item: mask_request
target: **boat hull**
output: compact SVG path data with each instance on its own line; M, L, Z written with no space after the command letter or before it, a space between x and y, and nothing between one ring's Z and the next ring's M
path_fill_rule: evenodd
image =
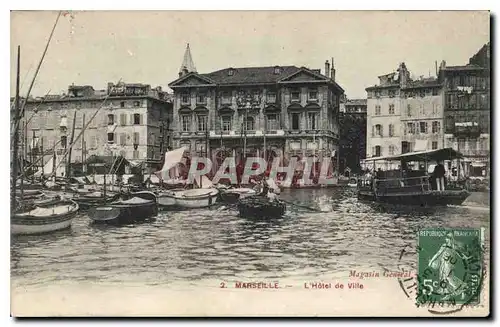
M100 223L118 225L123 224L127 224L144 221L158 214L157 198L155 194L145 191L131 194L132 197L139 198L139 202L120 201L103 206L96 207L89 210L88 215L94 223Z
M266 219L279 218L283 216L286 210L286 206L284 202L275 201L271 202L265 197L256 196L254 197L250 197L243 199L238 202L238 208L240 217Z
M359 191L358 194L358 198L362 200L367 200L392 204L407 205L432 206L461 205L466 200L470 193L466 191L445 191L441 192L435 191L417 194L405 194L383 195L376 196L373 192Z
M83 196L75 198L73 198L73 201L77 202L80 207L80 210L84 211L94 207L105 205L111 202L118 200L120 196L121 195L117 194L112 196L104 198L102 197L87 197Z
M69 211L65 213L43 216L37 216L21 214L14 214L11 218L11 233L14 235L40 234L52 232L69 228L79 209L78 204L71 201Z
M219 195L219 191L216 189L193 189L191 190L183 190L171 192L167 192L163 194L159 195L159 205L160 209L164 210L173 209L181 210L199 208L204 208L209 207L216 204L218 200Z

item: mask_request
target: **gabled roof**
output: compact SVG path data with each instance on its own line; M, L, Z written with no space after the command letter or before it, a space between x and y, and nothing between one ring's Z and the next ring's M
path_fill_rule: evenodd
M190 78L195 78L207 83L207 84L211 85L215 85L216 83L217 82L207 77L206 74L199 74L195 72L192 72L187 74L168 84L169 87L174 87L177 85Z

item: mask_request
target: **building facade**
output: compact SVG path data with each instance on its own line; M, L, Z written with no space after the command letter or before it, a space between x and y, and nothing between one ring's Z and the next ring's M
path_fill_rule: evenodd
M331 162L338 161L339 133L338 117L340 96L345 92L335 81L335 69L330 67L329 62L325 63L325 73L303 67L287 66L228 68L205 74L201 74L188 69L186 63L192 62L188 47L177 81L173 81L168 86L174 90L174 109L173 113L174 143L176 147L185 146L192 156L209 156L218 166L226 156L234 156L237 161L248 156L264 157L268 160L277 157L287 160L294 156L301 158L313 155L319 159L334 157Z
M167 93L162 91L160 87L153 89L148 85L142 84L109 83L106 90L96 90L91 86L69 86L67 95L49 95L42 98L30 98L27 102L24 116L21 122L22 142L25 156L31 163L35 157L43 156L52 157L54 150L57 156L66 153L70 145L74 125L74 134L71 163L84 163L91 155L104 156L122 156L129 160L145 161L149 163L160 162L163 151L171 144L172 103Z
M440 68L440 77L443 81L445 89L445 142L447 147L451 147L459 151L465 156L464 163L461 169L465 176L478 177L489 177L490 155L490 113L491 109L490 90L490 46L488 42L475 55L471 57L468 64L464 66L449 66L443 61Z
M350 99L343 102L343 109L340 113L339 123L340 127L340 160L339 165L340 171L344 176L348 176L361 173L361 161L366 157L366 141L367 119L367 99Z
M443 100L444 96L443 87L439 80L435 77L412 79L405 64L401 63L396 71L379 77L379 85L366 88L368 97L367 104L367 158L401 154L407 152L444 148L443 119Z

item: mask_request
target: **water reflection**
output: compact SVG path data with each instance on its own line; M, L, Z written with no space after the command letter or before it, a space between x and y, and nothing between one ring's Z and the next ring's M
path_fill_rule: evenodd
M192 211L161 213L156 220L146 223L120 227L91 224L87 216L78 217L70 230L42 236L13 237L11 248L12 279L16 285L42 285L59 281L97 281L109 283L135 282L156 285L208 279L283 278L308 278L341 271L378 269L381 265L389 269L397 267L401 249L415 243L416 233L421 228L434 226L469 227L489 227L489 211L458 208L399 208L359 202L352 189L295 190L283 192L281 196L284 200L297 205L288 205L285 217L268 221L240 218L235 210L207 209ZM407 264L413 266L415 261L408 255Z

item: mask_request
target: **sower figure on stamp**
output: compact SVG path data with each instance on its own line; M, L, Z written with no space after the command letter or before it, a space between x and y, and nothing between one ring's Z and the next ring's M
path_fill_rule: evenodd
M462 296L466 296L464 292L466 285L463 281L454 274L455 270L455 266L459 260L464 259L457 250L461 247L461 244L454 239L452 233L448 233L446 237L445 242L434 256L430 260L428 266L433 269L438 271L439 282L447 286L442 286L442 294L447 296L443 297L443 301L462 293Z
M433 175L435 179L438 192L439 191L444 191L445 189L444 177L445 175L445 170L444 166L440 160L436 166L435 166L434 170Z

